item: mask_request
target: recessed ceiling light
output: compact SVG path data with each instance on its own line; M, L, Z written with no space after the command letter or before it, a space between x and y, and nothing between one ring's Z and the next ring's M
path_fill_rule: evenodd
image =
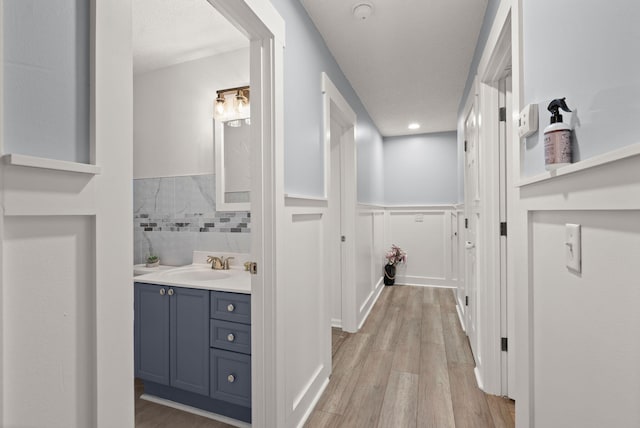
M408 125L408 129L413 130L415 130L420 128L420 124L416 123L412 123Z

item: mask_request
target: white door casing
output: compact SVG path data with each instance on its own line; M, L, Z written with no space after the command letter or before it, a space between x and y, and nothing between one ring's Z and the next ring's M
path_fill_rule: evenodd
M355 251L357 198L356 177L356 156L355 135L356 115L347 102L326 74L322 72L321 85L323 96L323 111L325 175L325 197L329 197L329 207L330 211L334 195L329 193L333 186L332 181L339 180L340 199L340 235L345 237L341 244L341 266L332 266L328 269L339 269L341 273L341 288L342 292L341 311L341 325L343 330L350 332L357 332L357 319L358 311L356 295ZM339 144L339 152L340 164L339 169L340 177L335 177L331 172L335 170L332 164L333 157L331 152L332 140ZM332 120L340 131L339 138L334 140L332 133ZM331 301L327 301L327 310L332 307ZM328 320L331 321L331 313L328 313ZM330 242L326 248L332 247Z
M251 255L258 267L257 275L252 276L252 427L284 426L287 413L284 404L284 376L277 376L284 371L282 353L283 336L278 330L278 315L276 308L281 297L277 291L277 273L284 263L277 256L282 253L282 244L277 238L282 235L282 224L284 213L284 191L283 96L283 73L284 21L269 2L262 0L245 0L230 2L222 0L208 0L210 4L250 39L251 130L250 144L252 177L251 190L252 234Z
M342 244L341 240L342 232L341 222L342 206L341 200L342 196L341 161L341 138L343 129L338 120L332 116L330 119L330 133L331 137L330 146L330 167L331 171L328 198L328 216L327 221L328 225L327 250L328 263L331 267L328 271L328 279L331 290L331 323L333 327L342 327L342 299L343 295L342 286Z
M478 250L479 242L478 229L480 217L481 201L479 178L479 156L476 102L474 101L468 111L464 124L464 134L466 143L465 158L465 256L466 263L465 276L465 319L466 331L478 367L481 363L481 355L478 348L477 325L477 314L478 306L477 289L479 277L478 268Z

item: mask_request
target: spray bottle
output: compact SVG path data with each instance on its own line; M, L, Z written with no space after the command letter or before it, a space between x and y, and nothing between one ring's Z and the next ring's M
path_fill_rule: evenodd
M559 111L561 109L567 112L571 112L565 102L565 98L555 99L549 104L548 109L552 114L549 125L544 130L545 166L547 170L554 170L560 167L571 164L572 157L571 144L571 129L569 125L562 122L563 118Z

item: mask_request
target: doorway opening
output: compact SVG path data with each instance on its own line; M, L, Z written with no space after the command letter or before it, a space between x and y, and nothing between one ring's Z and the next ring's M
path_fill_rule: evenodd
M354 112L329 78L323 72L322 79L322 87L324 110L325 178L325 193L328 205L327 220L328 226L326 252L330 270L327 311L329 320L328 326L338 327L348 332L356 332L357 310L356 306L354 261L355 255L356 180L355 132L356 116Z
M244 81L233 81L239 76L232 76L228 82L224 76L207 90L208 96L188 116L206 116L197 130L205 134L213 129L212 113L217 90L247 85L251 88L250 107L251 130L248 139L248 161L251 173L249 193L251 202L250 215L244 215L249 221L241 222L247 230L241 230L243 226L231 227L219 233L235 233L238 238L233 244L252 261L250 287L250 336L245 359L248 376L244 377L243 392L246 396L247 405L235 403L248 408L253 426L279 426L283 411L278 411L279 399L278 392L282 390L282 376L278 377L277 349L275 275L277 270L276 257L279 248L276 242L278 219L281 211L277 202L284 199L282 172L275 169L283 157L282 106L282 68L284 24L280 16L270 4L258 7L247 1L228 2L221 0L209 0L209 2L185 2L174 9L171 17L183 8L192 7L208 8L197 15L216 15L226 22L224 26L245 37L243 44L235 50L225 48L232 53L242 48L247 57ZM184 156L190 156L195 165L213 162L213 138L205 138L200 147L188 153L179 153L168 162L175 164ZM210 188L197 185L194 194L207 202L211 202ZM192 62L202 53L192 48L178 62ZM205 355L202 366L206 372L213 371L213 361ZM195 233L212 232L214 221L209 225L199 225L199 230L189 230ZM175 199L186 199L190 193L179 192L176 185L173 192ZM236 381L236 376L224 376L230 384ZM197 213L186 203L185 213ZM185 137L176 133L176 146ZM215 397L201 394L196 401ZM193 250L216 251L203 246ZM208 384L208 376L198 376ZM198 239L205 237L197 236L195 247L200 246ZM186 227L187 219L182 226L176 223L174 227ZM173 105L177 112L184 106ZM155 2L150 7L163 7ZM233 64L228 71L233 73ZM190 34L196 38L201 34ZM153 155L160 156L160 150ZM135 2L139 7L143 2Z

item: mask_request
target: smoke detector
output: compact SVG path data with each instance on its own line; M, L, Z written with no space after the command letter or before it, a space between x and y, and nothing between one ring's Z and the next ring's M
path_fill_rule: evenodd
M353 10L353 16L358 20L363 21L368 19L371 15L373 11L373 7L371 3L367 2L361 2L354 5Z

